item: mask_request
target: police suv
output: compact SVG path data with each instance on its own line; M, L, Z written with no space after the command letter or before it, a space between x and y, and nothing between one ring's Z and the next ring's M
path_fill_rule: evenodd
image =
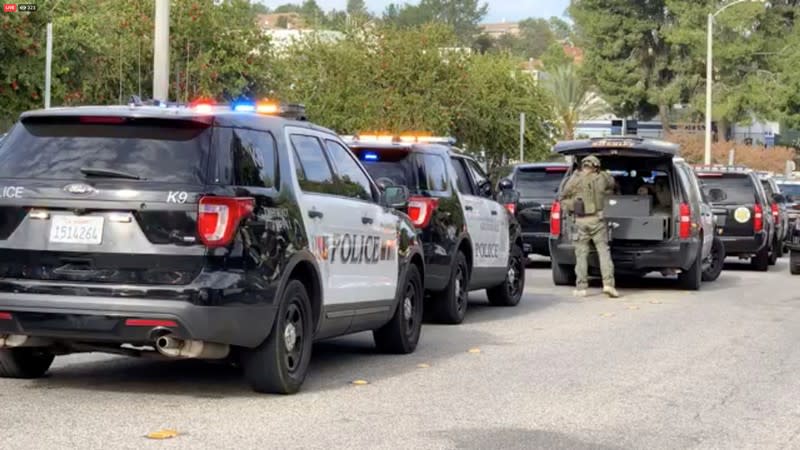
M610 247L616 275L641 276L651 272L659 272L665 275L677 275L680 288L698 291L702 281L715 281L721 273L725 256L723 244L716 238L712 212L689 165L678 156L679 146L667 142L633 136L612 137L559 142L552 151L573 160L560 190L569 178L580 166L581 159L592 154L600 159L603 170L609 171L615 178L616 188L614 194L607 197L602 214L609 225ZM550 222L550 244L553 280L556 285L575 285L575 257L573 239L575 235L574 217L556 201L552 206ZM600 264L595 251L589 257L589 269L596 273Z
M524 287L524 267L521 236L518 223L502 203L497 201L492 184L478 163L458 150L450 139L420 136L361 135L345 139L379 185L386 186L398 185L408 187L412 195L405 210L420 233L426 261L425 287L428 292L435 319L441 322L455 324L463 322L468 303L468 292L486 288L489 301L493 305L514 306L519 303Z
M335 133L294 117L302 116L301 108L273 104L218 106L201 103L180 108L132 104L128 106L60 108L24 113L0 147L0 377L31 378L44 375L56 355L94 351L136 356L161 356L167 358L229 359L242 365L246 378L257 392L296 393L305 379L314 340L372 329L377 348L392 353L412 353L421 334L424 258L413 224L395 209L406 205L408 193L405 187L387 186L381 191Z

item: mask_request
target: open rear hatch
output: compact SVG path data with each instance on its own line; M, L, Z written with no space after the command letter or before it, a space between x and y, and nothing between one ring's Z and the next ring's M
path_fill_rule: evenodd
M192 120L83 116L35 116L26 118L16 125L0 146L0 276L8 283L14 280L29 280L157 285L178 285L190 283L203 268L206 250L197 240L197 202L204 189L211 143L211 124Z

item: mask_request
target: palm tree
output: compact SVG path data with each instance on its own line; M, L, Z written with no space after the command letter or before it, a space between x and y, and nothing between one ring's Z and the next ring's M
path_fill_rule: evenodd
M549 91L553 105L554 113L562 128L564 139L570 140L574 139L576 127L581 120L596 118L608 112L608 106L601 98L591 91L588 86L577 72L573 64L564 64L556 67L551 71L547 73L547 77L542 84Z

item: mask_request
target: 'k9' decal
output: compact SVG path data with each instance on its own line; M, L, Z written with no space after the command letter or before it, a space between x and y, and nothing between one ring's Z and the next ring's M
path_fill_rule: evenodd
M380 236L352 234L347 233L322 236L316 236L315 241L317 258L324 261L328 261L332 264L376 264L380 261L393 260L396 250L396 245L394 240L383 241Z

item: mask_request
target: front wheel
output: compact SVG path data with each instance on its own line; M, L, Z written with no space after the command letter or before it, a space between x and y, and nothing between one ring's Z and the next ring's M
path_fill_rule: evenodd
M408 267L408 271L403 288L400 292L400 298L394 314L390 322L378 329L373 331L373 337L377 348L384 353L403 354L411 353L415 350L421 334L421 325L423 317L423 286L422 277L418 268L413 264Z
M702 277L702 281L709 282L716 281L720 275L724 266L725 254L724 245L721 240L714 238L712 244L711 252L709 256L709 263L703 272Z
M36 348L11 348L9 349L0 349L0 377L5 378L11 378L30 379L42 377L49 369L54 359L54 354L50 351L46 349Z
M790 250L790 273L793 275L800 275L800 251L794 250Z
M278 312L269 337L257 348L243 352L242 362L245 377L256 392L283 394L294 394L299 390L305 379L311 357L313 338L311 303L305 288L301 282L292 279L287 286L279 304Z
M775 266L777 263L779 256L780 258L779 250L780 252L780 247L778 243L773 243L770 250L769 254L768 265L771 266Z
M514 306L518 305L521 299L525 283L525 265L523 258L522 249L515 245L512 249L509 259L506 276L503 283L487 290L487 296L490 304L494 306Z

